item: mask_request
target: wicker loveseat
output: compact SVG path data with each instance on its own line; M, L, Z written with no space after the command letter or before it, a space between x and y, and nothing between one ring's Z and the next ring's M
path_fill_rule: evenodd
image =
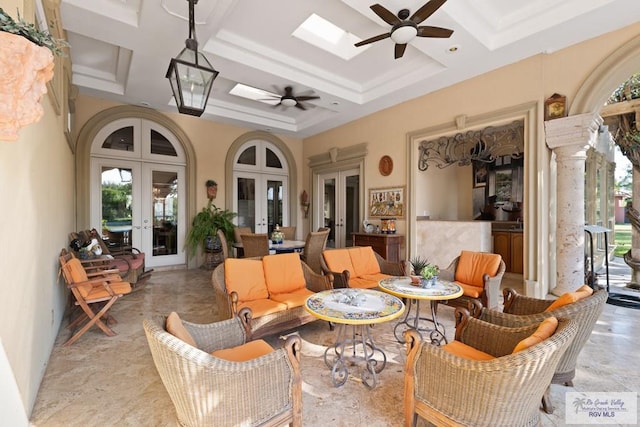
M197 324L180 320L174 312L169 317L176 317L180 323L179 327L168 323L165 316L143 320L143 326L156 368L176 410L178 421L182 426L279 426L289 423L294 427L302 427L302 384L300 370L300 358L301 342L299 336L290 336L282 348L274 349L261 340L251 341L241 317L208 324Z
M252 337L257 338L273 334L302 325L318 319L304 309L304 301L311 293L332 289L333 275L317 275L301 260L299 253L287 253L254 258L228 258L212 272L212 282L219 319L228 319L239 315L241 308L250 308L248 314Z
M330 249L323 251L321 262L322 271L326 274L332 274L334 277L333 288L377 288L379 280L393 276L400 276L404 275L406 266L403 262L391 262L386 260L372 249L372 247L368 246L366 247L354 247L338 249Z
M557 319L550 337L529 343L519 351L515 348L536 335L541 324L515 328L510 328L491 324L468 316L468 311L456 327L456 340L446 345L462 350L456 351L422 341L414 330L405 331L407 354L404 385L404 408L405 426L415 426L419 416L436 425L459 426L484 426L497 427L532 426L540 424L540 401L551 380L555 368L575 334L578 326L574 321L567 319ZM466 309L456 308L457 321Z

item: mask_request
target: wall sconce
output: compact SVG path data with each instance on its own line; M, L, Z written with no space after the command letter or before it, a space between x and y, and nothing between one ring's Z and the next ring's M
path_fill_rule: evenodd
M198 44L195 33L194 6L199 0L187 0L189 4L189 38L185 41L186 46L176 57L171 59L166 76L170 81L173 94L180 113L197 116L201 116L204 112L213 83L218 74L203 54L197 51Z
M308 218L308 214L310 205L308 197L306 190L303 190L300 197L300 203L302 207L305 219Z

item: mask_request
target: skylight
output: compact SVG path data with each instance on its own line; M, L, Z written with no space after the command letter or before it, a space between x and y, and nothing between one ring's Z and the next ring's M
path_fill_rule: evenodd
M292 33L293 36L346 60L350 59L366 50L369 46L357 48L353 45L362 40L316 14L312 14Z
M271 105L277 105L280 101L280 95L260 89L239 83L230 90L230 94L248 99L262 102Z

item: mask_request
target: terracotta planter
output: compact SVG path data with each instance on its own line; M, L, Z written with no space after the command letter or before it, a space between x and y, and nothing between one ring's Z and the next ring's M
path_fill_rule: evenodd
M43 95L47 92L46 83L53 77L54 59L53 55L49 49L35 44L22 36L0 31L0 67L3 71L0 75L0 126L0 140L7 141L14 141L18 139L18 132L21 128L40 120L44 112L40 102Z

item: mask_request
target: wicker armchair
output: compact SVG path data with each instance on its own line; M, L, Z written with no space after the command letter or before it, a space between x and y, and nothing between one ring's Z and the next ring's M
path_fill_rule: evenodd
M558 326L554 334L546 340L514 354L510 354L518 342L532 334L538 325L516 328L509 328L491 324L468 316L468 311L456 328L456 340L494 356L492 360L472 360L458 356L428 342L421 342L417 333L413 329L405 332L408 354L405 369L404 392L404 408L405 426L416 425L418 415L435 425L504 426L529 426L538 425L540 421L539 402L550 382L556 366L577 330L576 322L566 319L559 319ZM458 308L455 317L467 310Z
M283 234L284 238L284 240L295 240L296 234L296 226L282 226L281 225L280 230Z
M257 257L264 256L269 254L269 239L267 234L258 234L253 233L249 234L245 234L241 235L244 257Z
M591 296L567 305L545 312L546 308L552 304L554 300L543 300L520 295L513 289L507 288L503 290L504 300L504 312L486 309L482 309L477 317L484 321L503 326L512 327L538 323L547 317L553 316L558 318L563 317L575 320L578 326L578 333L562 357L556 369L552 379L552 383L573 386L572 381L575 375L575 369L578 356L589 337L597 320L602 312L608 296L606 290L596 290ZM553 409L548 393L543 398L543 408L548 413L552 413Z
M316 232L309 232L306 237L304 250L301 256L302 260L317 274L322 274L321 259L322 261L322 253L326 246L326 244L330 230L326 228L325 230Z
M459 307L468 308L474 304L474 301L480 302L483 307L496 308L499 304L500 285L506 269L506 265L499 255L490 253L462 251L461 255L455 258L447 268L440 271L439 275L440 279L451 281L455 281L462 286L464 293L462 296L456 299L446 301L447 305ZM484 273L475 265L461 275L458 269L459 265L463 256L466 257L465 261L484 263L492 263L492 259L500 259L496 272L490 274ZM476 283L466 283L472 278Z
M257 358L242 362L228 361L208 354L216 350L230 348L244 344L247 338L241 317L209 324L182 323L196 341L197 349L167 332L165 325L166 317L158 319L144 319L143 325L154 362L164 385L176 409L178 421L182 426L247 426L280 425L289 423L293 426L302 426L302 390L299 363L301 342L299 337L293 335L287 339L284 347Z

